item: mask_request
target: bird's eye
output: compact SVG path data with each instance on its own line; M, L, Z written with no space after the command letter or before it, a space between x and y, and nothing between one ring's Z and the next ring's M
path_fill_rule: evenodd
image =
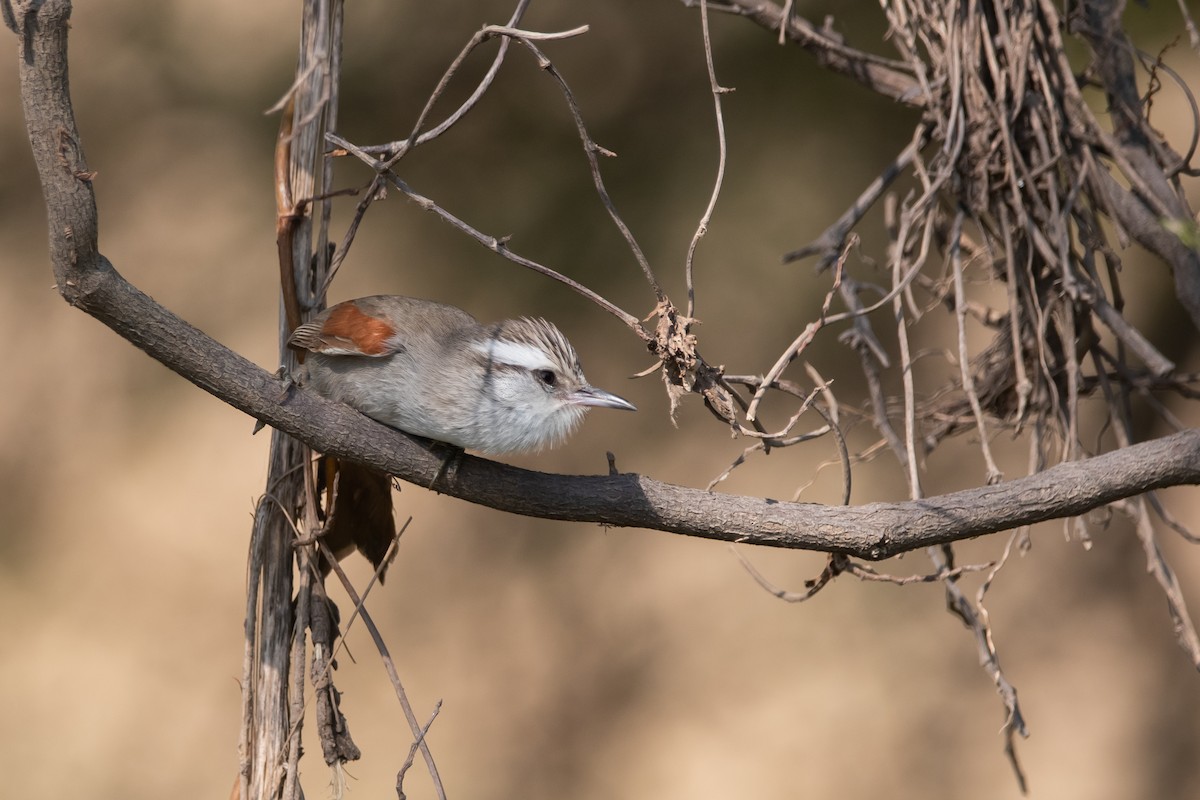
M536 378L547 388L553 388L556 384L556 375L553 370L545 369L535 371Z

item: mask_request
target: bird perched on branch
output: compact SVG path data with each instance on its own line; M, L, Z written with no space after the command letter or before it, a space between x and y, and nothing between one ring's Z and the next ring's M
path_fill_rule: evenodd
M293 348L306 350L307 385L326 397L346 403L378 421L410 433L489 454L535 450L560 443L579 425L588 406L636 410L630 402L587 383L573 346L555 326L542 319L523 318L484 325L454 306L401 296L375 296L339 303L296 329L288 342Z
M576 429L589 407L637 410L631 403L586 381L573 346L555 326L542 319L521 318L485 325L455 306L402 296L380 295L342 302L296 328L288 342L306 358L298 381L329 399L340 401L383 423L409 433L491 455L536 450L561 443ZM379 491L387 493L386 519L391 535L351 530L349 539L334 550L340 558L355 544L378 568L394 533L387 478L378 474L369 492L358 478L353 493L342 489L327 530L337 518L365 517L357 527L377 529L382 525Z

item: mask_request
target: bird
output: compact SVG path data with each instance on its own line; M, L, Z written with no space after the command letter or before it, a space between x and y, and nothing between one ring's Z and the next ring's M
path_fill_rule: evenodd
M589 407L637 410L631 402L588 383L574 348L558 328L544 319L524 317L484 325L458 307L428 300L395 295L378 295L341 302L295 328L288 345L306 354L301 382L328 399L340 401L383 423L406 432L489 455L536 451L562 443L578 427Z
M522 317L485 325L455 306L399 295L377 295L341 302L295 328L287 343L303 357L296 381L328 399L342 402L386 425L451 446L459 456L466 449L492 455L534 451L560 444L577 428L589 407L636 410L630 401L591 385L585 377L575 350L559 329L545 319ZM329 491L323 540L338 561L357 548L384 577L395 532L389 476L361 465L324 459L319 474ZM323 555L316 559L323 577L332 567ZM451 455L444 461L434 485L455 457Z

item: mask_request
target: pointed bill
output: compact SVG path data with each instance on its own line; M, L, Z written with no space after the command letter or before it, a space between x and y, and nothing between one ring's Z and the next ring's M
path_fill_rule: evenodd
M616 395L601 389L589 386L585 386L577 390L568 396L569 400L577 405L637 411L636 407L628 401Z

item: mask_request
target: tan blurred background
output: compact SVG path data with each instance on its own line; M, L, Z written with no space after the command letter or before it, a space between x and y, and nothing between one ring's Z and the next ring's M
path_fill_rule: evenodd
M525 520L405 487L396 505L413 520L385 586L369 600L421 718L445 701L429 740L452 798L1018 797L1002 751L1002 707L962 626L946 613L940 588L865 585L844 577L809 604L788 607L758 588L725 545L651 532ZM47 262L44 214L18 107L14 36L5 35L0 108L0 336L8 353L0 398L0 602L1 772L7 797L225 797L237 769L244 559L254 497L263 489L267 436L251 437L252 421L192 387L56 296ZM71 42L72 92L101 208L101 248L126 277L180 315L268 369L276 368L276 288L270 167L275 118L262 115L290 83L298 15L292 3L108 2L77 7ZM1163 600L1123 519L1091 515L1092 549L1064 537L1062 524L1037 528L1032 552L1007 566L988 597L1003 665L1018 689L1033 737L1018 746L1036 798L1196 797L1200 792L1200 680L1175 644ZM743 21L713 17L729 133L729 176L696 273L703 353L735 372L761 372L813 314L827 286L807 264L780 266L780 255L817 235L904 144L912 119ZM618 323L565 290L495 256L395 197L371 211L331 299L393 291L453 302L486 319L532 313L556 319L579 348L590 379L635 401L638 415L595 413L568 447L513 462L553 471L602 472L610 449L621 469L702 487L743 449L691 399L672 428L658 379L625 380L649 364L641 346ZM545 47L575 91L594 139L620 155L603 166L612 195L673 297L683 299L682 260L715 173L716 143L696 13L668 0L581 4L539 0L524 24L545 31L590 24L587 36ZM462 127L403 162L410 185L521 253L566 271L635 313L649 313L653 299L591 188L577 138L554 84L515 48L493 91ZM481 24L506 20L512 2L349 4L341 132L360 144L401 138L446 65ZM351 797L388 797L411 740L371 644L358 627L337 675L352 732L365 758L349 767ZM1195 333L1173 302L1162 267L1128 253L1132 314L1177 362L1196 369ZM834 452L825 440L745 465L722 489L787 498ZM968 440L935 453L925 476L931 494L981 482L985 471ZM821 569L821 556L744 550L771 579L795 589ZM1155 53L1181 30L1174 3L1128 11L1142 47ZM799 4L810 20L835 10L856 43L881 49L876 7ZM861 392L852 361L830 336L810 358L849 400ZM887 457L856 471L855 503L904 496ZM1195 612L1200 614L1200 551L1163 537ZM1186 104L1169 87L1154 105L1155 123L1183 143L1189 131ZM327 774L308 729L304 780L310 798L327 795ZM836 470L825 470L803 499L836 502ZM1179 516L1198 521L1196 490L1166 493ZM1200 87L1197 54L1179 46L1170 63ZM964 545L962 561L996 558L1003 538ZM1024 445L1001 440L1009 476L1020 474ZM408 774L409 797L431 796L420 763ZM925 572L927 560L918 554L888 566L894 573ZM479 55L452 93L461 98L488 59ZM347 164L339 183L361 183L365 173ZM1196 408L1174 407L1187 424L1200 424ZM877 226L866 251L880 257Z

